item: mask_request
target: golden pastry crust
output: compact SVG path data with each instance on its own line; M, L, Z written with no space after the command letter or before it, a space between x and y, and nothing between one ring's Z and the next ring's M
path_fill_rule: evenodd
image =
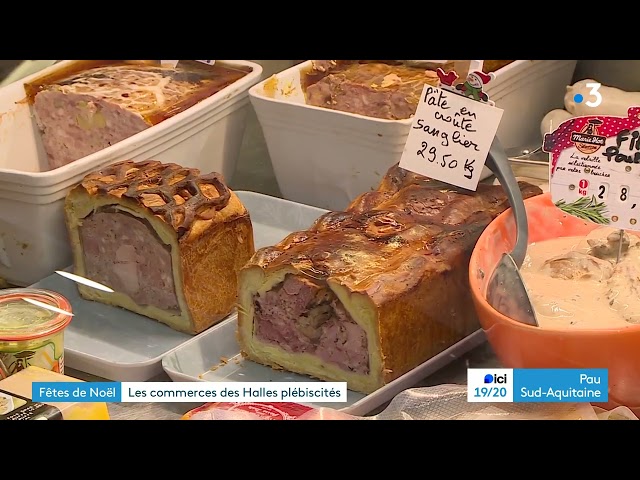
M86 267L80 232L83 220L95 212L114 207L118 210L146 221L161 242L171 248L173 277L180 311L168 311L149 305L138 305L128 296L120 292L110 293L78 285L80 293L84 298L122 307L157 320L177 330L193 334L201 332L226 317L234 308L237 295L237 273L254 252L253 232L249 213L234 192L228 189L221 174L200 175L199 170L154 161L140 162L124 161L90 174L68 194L65 204L65 216L73 250L75 274L86 276Z
M196 169L187 168L174 164L166 164L156 161L148 161L136 163L132 161L123 161L99 171L88 174L80 184L78 188L84 189L89 196L104 195L114 197L119 201L127 201L144 210L147 215L155 215L175 231L182 243L194 241L216 224L212 220L216 217L218 212L226 209L231 199L231 192L226 185L221 174L215 173L203 175ZM238 213L232 202L231 209L225 211L225 219L229 214Z
M376 191L364 194L355 200L346 211L325 214L307 231L293 233L277 245L259 250L240 272L239 341L243 351L251 360L330 381L347 381L351 390L370 393L436 355L479 328L468 285L468 261L476 241L489 222L510 205L501 186L480 185L475 193L451 187L405 171L396 166L387 173ZM363 375L333 367L306 353L292 353L261 341L254 334L254 295L271 290L288 275L310 278L330 288L356 323L366 332L369 354L369 374ZM522 195L526 198L542 193L539 188L521 182Z

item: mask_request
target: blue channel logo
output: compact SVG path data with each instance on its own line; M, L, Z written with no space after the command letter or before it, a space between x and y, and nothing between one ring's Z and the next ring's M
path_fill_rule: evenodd
M508 382L507 378L507 374L493 375L495 374L486 374L484 378L484 384L507 384Z

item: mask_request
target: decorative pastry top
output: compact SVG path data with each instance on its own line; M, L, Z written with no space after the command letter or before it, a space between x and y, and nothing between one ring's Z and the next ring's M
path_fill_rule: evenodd
M175 164L164 164L157 161L148 161L136 163L132 161L123 161L86 176L81 184L90 195L103 194L134 200L162 219L179 233L188 230L196 219L211 219L216 212L226 207L229 202L231 194L220 173L211 173L203 176L198 169L181 167Z
M383 302L411 288L424 278L452 268L452 264L469 255L481 232L499 214L510 207L507 197L501 186L479 185L476 192L458 189L406 171L396 166L387 173L378 190L361 195L343 212L331 212L321 216L308 231L293 233L276 245L258 250L246 267L256 266L270 270L293 267L300 272L313 278L336 282L346 285L354 292L364 292L377 302ZM538 187L520 182L523 197L528 198L542 193Z

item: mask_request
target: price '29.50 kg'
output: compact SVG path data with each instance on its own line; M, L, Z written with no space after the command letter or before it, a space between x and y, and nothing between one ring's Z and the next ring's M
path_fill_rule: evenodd
M415 153L433 164L437 159L437 148L434 146L429 147L428 143L424 141L421 142L421 148ZM457 168L459 163L458 160L454 159L451 154L443 154L438 163L442 168L448 168L453 169ZM473 177L475 159L465 159L464 164L464 172L463 174L465 178L470 179Z

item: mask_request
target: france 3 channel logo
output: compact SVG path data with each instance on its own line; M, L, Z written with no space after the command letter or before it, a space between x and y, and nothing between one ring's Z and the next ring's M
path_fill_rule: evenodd
M467 401L476 403L479 402L489 402L493 403L513 401L513 371L510 369L468 369L468 378Z

